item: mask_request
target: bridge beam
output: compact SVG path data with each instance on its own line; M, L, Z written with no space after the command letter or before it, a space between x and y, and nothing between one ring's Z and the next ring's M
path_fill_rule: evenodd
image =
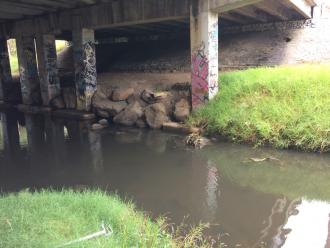
M17 53L19 66L20 80L22 95L23 104L32 105L41 105L41 97L39 80L37 67L35 47L34 36L18 36L16 39Z
M218 91L218 14L209 10L209 4L212 0L196 0L192 1L190 21L191 57L191 76L192 98L192 107L195 108L205 103L216 95Z
M7 89L6 85L12 82L12 78L10 66L9 56L7 43L7 39L5 38L0 38L0 101L6 101L8 96L7 95L6 89Z
M211 11L215 11L219 13L225 12L239 8L253 4L263 1L265 0L208 0L210 1L210 5L209 8Z
M73 31L73 44L74 58L75 76L75 80L77 99L77 109L83 111L91 111L91 101L94 94L97 88L96 56L95 49L95 45L94 30L76 27Z
M295 9L296 11L306 18L311 18L312 16L312 5L305 0L289 0L285 3L287 7Z
M55 36L52 34L38 34L36 37L36 46L37 50L38 66L40 81L40 86L43 105L49 105L50 101L61 94L60 82L58 74L57 63L57 58L55 40Z

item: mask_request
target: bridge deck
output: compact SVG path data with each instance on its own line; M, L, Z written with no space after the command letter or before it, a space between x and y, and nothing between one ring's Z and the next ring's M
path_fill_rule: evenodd
M39 32L45 33L56 30L72 30L73 16L78 17L81 26L96 29L100 29L127 26L138 24L138 31L144 30L145 31L158 29L165 30L176 26L181 27L189 23L189 0L75 0L70 1L58 0L12 0L10 1L0 0L0 35L9 36L25 33L29 34ZM220 25L225 26L293 20L306 19L310 18L312 13L312 8L315 4L314 0L210 0L210 9L220 13ZM140 25L147 23L158 23L163 22L160 26L146 25L147 26Z

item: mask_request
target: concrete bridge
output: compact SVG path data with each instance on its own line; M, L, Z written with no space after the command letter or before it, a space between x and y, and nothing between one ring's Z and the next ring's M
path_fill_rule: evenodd
M192 106L197 107L210 99L218 92L218 58L219 32L222 28L246 24L266 23L280 21L303 20L312 18L316 3L312 0L74 0L70 1L58 0L54 1L46 0L0 0L0 98L4 100L7 93L5 85L12 82L7 45L6 41L10 38L16 38L22 96L22 104L30 106L49 106L50 101L61 93L60 82L56 62L55 39L64 39L72 41L74 53L75 80L77 107L77 111L91 111L91 99L97 88L97 76L95 44L98 39L106 37L111 38L144 34L151 35L157 33L169 34L173 29L190 30Z

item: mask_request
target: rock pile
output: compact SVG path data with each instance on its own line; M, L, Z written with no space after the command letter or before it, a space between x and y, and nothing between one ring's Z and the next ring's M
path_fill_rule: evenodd
M101 118L104 118L114 123L126 126L136 126L141 128L148 127L155 129L162 128L163 124L170 121L184 122L190 113L189 92L180 92L175 90L171 90L162 92L157 92L149 90L137 90L133 88L108 88L100 86L94 96L93 95L92 104L94 113Z

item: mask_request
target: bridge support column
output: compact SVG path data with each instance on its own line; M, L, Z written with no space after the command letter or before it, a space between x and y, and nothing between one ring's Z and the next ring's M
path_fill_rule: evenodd
M7 95L6 88L7 90L7 84L12 82L12 78L10 66L9 56L7 43L7 39L5 38L0 38L0 101L6 101L8 96Z
M91 103L92 97L97 88L96 56L95 51L95 45L94 30L90 29L84 29L76 28L73 32L73 45L74 57L75 75L75 79L77 99L77 109L84 111L91 111Z
M19 66L20 80L22 95L23 104L32 105L41 105L41 97L39 80L37 67L35 47L34 37L30 36L17 37L16 41L17 47L17 53Z
M191 76L192 98L192 107L195 108L206 103L216 95L218 91L218 13L214 13L209 10L209 0L193 0L191 5L190 28L191 50Z
M38 66L40 81L40 86L43 105L48 106L50 101L51 100L61 94L60 82L58 74L57 63L57 58L55 40L55 36L51 34L38 34L36 38L36 46L37 50Z

